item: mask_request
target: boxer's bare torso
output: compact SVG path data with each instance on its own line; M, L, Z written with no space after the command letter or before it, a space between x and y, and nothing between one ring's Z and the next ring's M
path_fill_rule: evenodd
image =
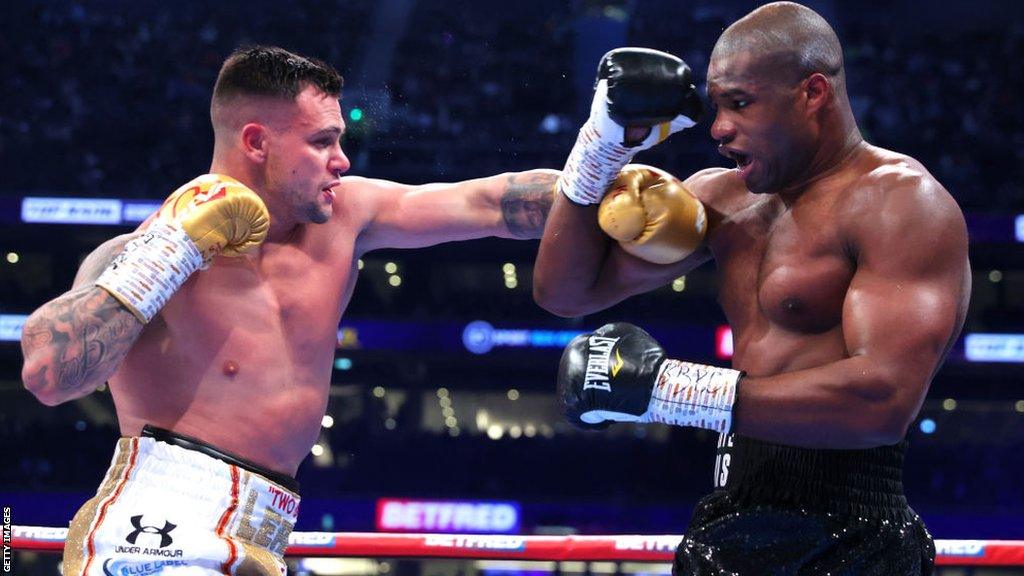
M792 196L749 193L735 170L713 169L700 173L687 182L717 216L718 221L707 241L721 275L719 301L734 333L734 366L754 376L778 374L818 366L852 355L843 328L844 307L857 305L850 301L851 284L864 248L882 218L903 219L909 229L921 218L939 217L957 209L953 200L925 169L912 158L865 144L833 172L816 180ZM964 320L969 292L965 285L969 271L965 258L940 270L939 282L955 295L957 328L943 344L948 349ZM928 189L915 191L918 197L908 202L893 201L892 194L916 194L912 191L892 186L901 181L922 181ZM893 261L916 247L899 244L889 245ZM926 212L900 212L900 206ZM908 230L908 242L914 240L914 232ZM943 243L943 238L930 238L933 243ZM885 258L885 254L872 254L873 258ZM894 326L902 319L892 318Z
M447 184L412 186L354 177L344 178L336 189L329 220L322 224L302 224L275 235L273 222L270 237L252 253L239 257L216 257L209 268L192 275L145 328L93 281L137 232L118 237L97 248L84 262L69 293L53 302L40 316L56 319L31 323L25 334L26 351L43 359L28 363L26 382L45 387L47 401L55 403L87 394L98 366L115 360L117 348L127 352L109 381L123 435L135 436L148 424L191 436L272 470L293 475L316 439L326 406L339 320L351 297L358 273L357 260L363 253L379 248L428 246L439 242L491 236L529 238L540 234L557 173L547 169ZM62 344L66 333L81 333L80 341Z
M583 209L562 202L554 204L535 269L535 293L544 307L563 316L576 316L607 307L627 297L654 289L712 259L719 270L719 301L734 334L733 367L747 373L737 391L734 432L772 442L814 448L862 448L897 443L918 410L934 374L964 323L970 291L966 228L959 206L915 159L856 141L837 161L792 188L751 193L742 170L715 168L698 172L683 182L707 207L709 227L704 247L674 265L657 265L630 256L597 230L595 208ZM686 358L686 350L667 350L670 356ZM568 254L575 259L576 267L563 267Z
M362 179L350 179L340 187L331 218L327 223L298 226L283 239L267 242L243 257L216 257L209 268L191 276L155 318L145 326L109 382L123 436L137 436L146 423L192 436L272 470L292 475L315 441L326 406L339 320L351 296L358 275L359 233L367 226L367 194L374 194L375 186ZM89 289L96 276L137 232L113 239L99 248L84 264L76 279L75 290Z
M285 242L266 242L251 255L238 258L218 257L209 269L192 276L145 329L110 382L123 435L138 435L145 423L187 434L273 470L293 475L316 438L326 406L339 319L352 293L357 276L355 243L362 224L337 211L327 224L303 226Z

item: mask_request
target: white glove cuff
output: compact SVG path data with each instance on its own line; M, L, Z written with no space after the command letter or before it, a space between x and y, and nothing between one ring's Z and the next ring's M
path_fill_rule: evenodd
M732 410L735 400L737 385L743 373L736 370L669 359L664 362L659 371L648 410L640 421L647 422L658 422L673 425L698 427L723 433L731 432Z
M193 273L203 265L204 261L195 244L183 230L166 222L153 222L145 233L126 244L124 249L101 274L95 284L107 291L138 318L142 323L148 323L187 279Z
M602 135L592 121L588 121L581 129L577 139L558 181L558 189L572 201L581 205L590 205L599 203L602 199L622 168L631 160L636 150L624 146L612 140L603 139Z

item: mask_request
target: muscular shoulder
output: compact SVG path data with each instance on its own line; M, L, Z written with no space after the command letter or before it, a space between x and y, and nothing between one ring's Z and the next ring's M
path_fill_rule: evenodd
M706 205L716 205L730 200L734 200L745 192L742 181L736 174L735 170L719 167L699 170L684 181L684 186L693 193Z
M857 245L865 246L896 243L904 247L909 243L916 242L924 246L952 248L965 247L967 239L964 217L956 201L923 165L912 157L875 147L860 170L861 174L846 191L840 203L840 225Z
M868 221L886 220L895 218L906 224L918 222L963 220L962 211L949 193L922 164L912 157L875 147L871 152L866 164L861 170L862 176L856 179L844 197L843 208L850 216L864 215ZM852 222L859 222L862 218L854 218Z
M726 168L717 167L702 170L695 173L684 181L684 186L693 193L704 205L709 217L709 228L712 232L722 223L751 205L754 199L754 195L750 193L735 170Z
M369 178L358 176L345 176L340 179L339 189L371 193L404 188L406 185L382 179Z
M335 215L341 223L347 226L365 227L388 202L393 202L403 191L408 190L409 186L385 180L353 176L346 176L341 179L339 184L335 189L336 194Z
M388 197L400 193L409 186L390 181L356 176L347 176L340 179L340 183L336 189L338 197L343 200L344 205L352 207L360 206L371 207L381 202L386 201Z

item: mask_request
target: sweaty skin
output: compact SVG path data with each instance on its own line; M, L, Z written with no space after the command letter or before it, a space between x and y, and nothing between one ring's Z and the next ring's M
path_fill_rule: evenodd
M148 326L110 383L123 434L137 434L145 422L194 436L274 470L293 475L316 439L326 407L339 322L352 294L358 274L357 259L367 251L387 245L406 247L481 236L483 231L509 237L498 210L490 211L493 222L466 222L430 230L430 210L460 213L465 192L451 189L422 190L423 230L397 238L375 230L359 233L368 227L370 198L386 201L404 189L391 183L351 177L342 180L330 220L325 224L306 227L286 243L266 242L253 257L218 259L215 266L191 277L160 314L159 321ZM229 360L237 362L238 374L224 376L221 366ZM554 176L544 178L549 191ZM515 175L498 179L515 183ZM410 204L421 200L405 198Z
M734 432L772 442L814 448L864 448L897 443L918 412L932 378L963 326L970 292L966 226L961 211L947 191L913 158L864 143L846 99L842 70L807 75L803 80L779 82L778 67L792 58L754 56L720 41L708 68L709 97L717 111L710 131L722 154L737 160L737 169L709 169L697 173L683 183L707 206L709 227L705 246L679 263L661 266L633 258L599 231L595 208L574 206L559 195L553 205L536 262L533 291L539 304L560 316L587 314L660 286L714 258L721 278L719 301L734 333L733 367L747 373L739 385L734 413ZM669 351L669 355L685 359L686 350Z
M737 404L736 432L771 441L811 447L861 448L898 442L918 410L931 379L964 324L970 290L965 227L960 211L948 193L912 158L863 144L835 172L811 184L788 205L782 196L751 195L734 170L712 170L694 176L688 184L721 218L708 243L722 277L719 301L734 333L733 367L747 372Z
M406 185L357 177L337 178L349 166L338 141L344 129L338 101L307 90L297 98L299 104L260 132L248 126L240 129L246 147L240 153L215 158L211 171L234 175L262 195L271 213L270 234L262 245L245 257L216 257L209 268L192 275L151 322L144 326L103 290L92 285L98 275L136 232L106 242L85 260L71 291L38 309L27 321L23 333L24 384L46 404L55 404L88 394L108 378L123 436L138 436L146 423L194 437L274 471L293 475L316 439L326 406L339 321L350 299L357 277L357 259L367 252L384 247L423 247L447 241L486 237L539 238L558 173L549 169L495 176L451 184ZM244 159L264 154L287 169L268 170L269 178L242 168ZM278 129L280 147L266 147L267 133Z

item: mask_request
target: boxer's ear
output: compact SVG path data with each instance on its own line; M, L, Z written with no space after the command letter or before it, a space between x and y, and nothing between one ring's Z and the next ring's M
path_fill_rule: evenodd
M805 104L807 112L810 114L816 113L832 100L834 89L831 82L825 75L816 72L807 77L801 84L801 98Z
M265 162L268 154L268 130L265 125L257 123L248 123L241 128L240 135L240 143L243 151L248 158L253 161L261 164Z

